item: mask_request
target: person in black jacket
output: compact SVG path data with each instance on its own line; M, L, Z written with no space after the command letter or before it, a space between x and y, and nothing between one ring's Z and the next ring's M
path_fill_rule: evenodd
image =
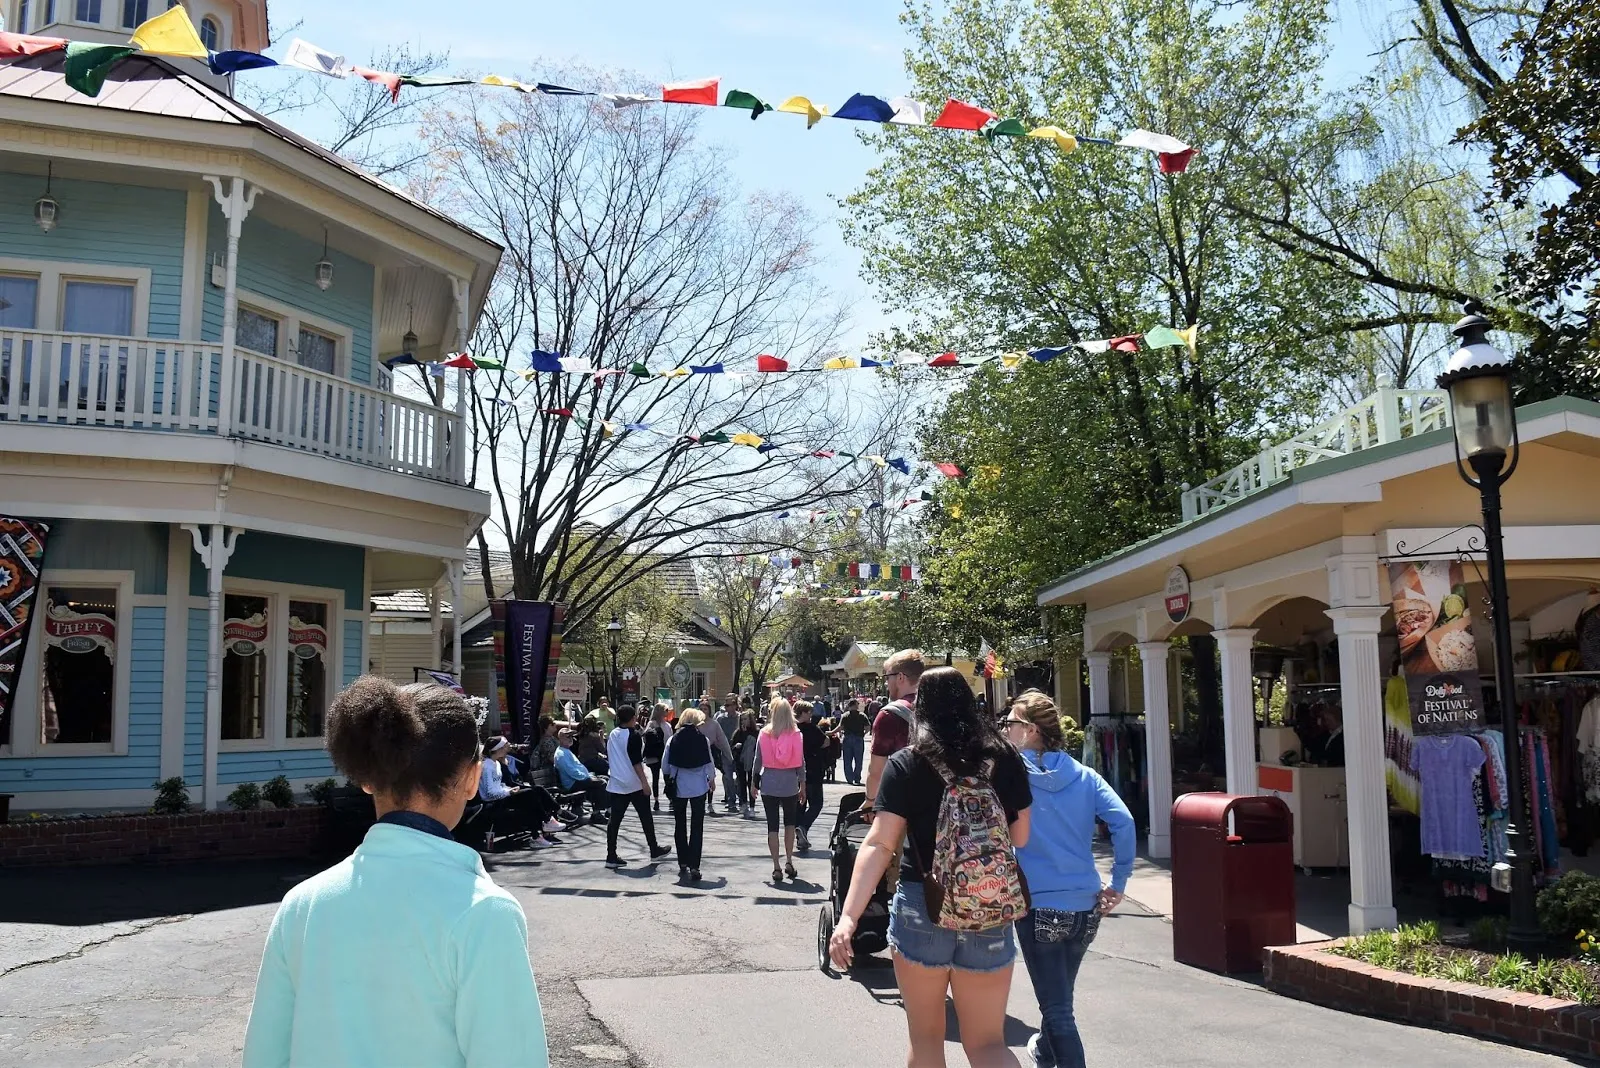
M794 703L795 718L802 735L806 782L805 805L798 821L797 847L803 852L811 849L807 833L823 807L823 777L826 766L827 737L813 721L813 707L807 700Z

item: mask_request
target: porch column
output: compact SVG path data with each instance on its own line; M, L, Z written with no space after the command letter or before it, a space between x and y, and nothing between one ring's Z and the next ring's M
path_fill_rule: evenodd
M1085 654L1089 672L1090 696L1090 719L1103 724L1111 716L1110 689L1110 669L1112 653L1095 651Z
M205 174L204 179L212 186L215 199L228 224L226 244L225 279L221 344L222 362L219 374L219 393L218 432L221 437L230 435L235 408L233 388L237 329L237 275L238 249L243 221L252 209L260 187L249 187L241 176L228 179L227 193L223 192L223 178Z
M452 666L458 683L464 685L464 666L462 648L462 620L463 576L464 566L461 560L446 561L450 581L452 614Z
M218 753L220 745L220 715L222 655L222 592L225 567L233 552L240 533L239 529L228 530L220 523L210 524L209 538L203 537L201 526L186 523L183 528L190 533L195 548L208 572L207 592L208 626L205 715L203 789L204 806L208 811L219 807L218 770Z
M1347 916L1352 935L1395 926L1397 922L1392 893L1384 755L1384 724L1378 636L1385 607L1355 606L1329 609L1338 644L1346 764L1345 773L1351 897Z
M430 616L430 647L429 666L436 671L443 669L441 612L439 601L440 595L437 581L428 591L428 600Z
M1229 794L1254 795L1257 791L1257 773L1255 749L1256 730L1251 656L1256 629L1234 628L1214 632L1219 651L1224 725L1226 784Z
M1149 816L1147 847L1151 858L1170 858L1170 815L1172 802L1170 699L1168 684L1168 660L1171 646L1165 641L1139 643L1143 679Z

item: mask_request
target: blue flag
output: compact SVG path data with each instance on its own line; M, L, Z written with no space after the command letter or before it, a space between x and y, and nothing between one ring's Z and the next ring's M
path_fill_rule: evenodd
M530 356L531 369L537 372L558 372L563 371L560 362L562 355L558 352L547 352L535 349Z
M1058 347L1056 348L1042 348L1028 351L1027 355L1032 359L1038 362L1048 362L1069 351L1071 347Z
M903 458L893 458L889 460L889 466L907 475L911 474L909 462Z
M690 365L689 369L692 374L720 374L724 373L724 365L720 362L715 364L698 366Z
M276 60L255 52L240 50L226 50L209 54L208 65L214 74L224 76L241 71L274 67L278 65Z
M852 96L834 113L833 118L885 123L894 117L895 109L888 102L873 96L857 93Z

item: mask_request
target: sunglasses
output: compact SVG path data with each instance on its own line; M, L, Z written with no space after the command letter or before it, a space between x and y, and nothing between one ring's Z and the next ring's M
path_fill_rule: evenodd
M1012 718L1008 718L1002 725L1006 727L1017 726L1023 726L1026 727L1034 725L1029 721Z

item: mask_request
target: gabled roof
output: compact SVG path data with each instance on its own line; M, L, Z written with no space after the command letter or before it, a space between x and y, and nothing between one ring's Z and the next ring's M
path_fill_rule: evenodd
M129 56L113 66L99 95L88 97L67 86L64 73L65 51L55 51L35 56L0 62L0 97L25 98L148 115L260 129L487 244L504 251L498 243L402 191L370 175L347 160L232 99L160 58L146 55Z

